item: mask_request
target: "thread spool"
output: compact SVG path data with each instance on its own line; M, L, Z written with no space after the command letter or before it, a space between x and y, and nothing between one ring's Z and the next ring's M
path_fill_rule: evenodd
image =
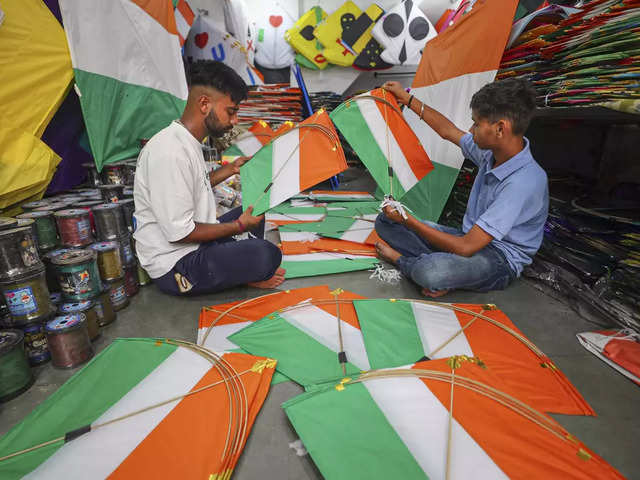
M87 361L93 354L93 348L89 339L87 327L86 316L82 313L74 313L57 316L46 324L45 330L51 355L52 365L57 368L73 368Z
M13 229L18 227L18 220L14 218L8 217L0 217L0 231L8 230Z
M108 288L109 292L109 297L112 305L115 312L121 310L129 305L129 298L127 297L124 279L118 279L114 280L105 282Z
M71 250L70 248L60 248L48 252L43 255L42 259L45 266L46 272L46 278L48 287L50 291L59 292L60 288L57 271L55 265L53 265L52 260L55 257Z
M95 310L98 318L98 322L101 327L109 324L113 322L118 317L114 310L110 297L110 290L106 287L101 294L94 299L95 305Z
M123 264L123 266L132 265L136 263L135 250L133 244L133 240L131 234L127 234L118 238L118 242L120 249L120 253Z
M57 223L62 245L66 247L81 247L93 243L94 239L92 234L89 216L89 211L82 209L67 209L56 212L54 215Z
M124 268L124 275L125 291L127 296L131 297L137 294L139 291L140 286L138 282L137 269L136 263L129 265Z
M11 324L11 315L3 295L0 295L0 328L9 328Z
M131 158L133 159L126 160L122 163L125 165L126 175L126 185L133 185L134 183L137 164L137 158ZM125 190L125 197L126 195L126 188Z
M12 329L8 330L0 331L0 402L5 402L17 396L28 389L34 383L34 378L26 357L24 349L24 334L19 330Z
M101 204L91 208L94 215L97 236L100 241L107 241L116 240L123 235L128 234L128 230L122 209L119 204L115 203L109 204Z
M62 302L62 294L59 292L50 292L50 300L52 307L54 311L57 311L58 307Z
M84 199L83 201L74 203L74 208L77 208L87 210L89 214L89 219L92 232L95 236L96 233L95 220L92 209L95 206L102 204L101 199L95 200L88 200Z
M25 351L28 361L31 366L36 366L48 362L51 358L48 346L47 338L44 329L44 322L37 321L19 327L22 331L24 335L24 345Z
M78 301L80 302L62 303L59 307L58 311L61 315L72 313L83 313L86 318L88 335L91 341L95 340L100 334L99 318L96 309L96 302L91 300Z
M88 180L88 184L91 185L97 186L101 184L100 176L94 163L84 163L80 165L87 170Z
M124 184L117 185L115 184L111 184L109 185L101 185L97 188L99 188L101 197L104 203L115 203L124 198Z
M48 211L54 213L58 211L63 210L68 208L69 204L65 202L50 202L45 206L39 207L33 210L34 211Z
M21 208L26 211L32 211L36 209L41 207L48 206L50 202L47 200L39 200L35 201L28 202L21 204Z
M32 233L32 237L36 245L36 250L39 251L38 242L39 242L37 229L36 227L36 223L33 219L23 218L18 218L18 227L29 227Z
M52 258L52 263L55 267L63 299L74 301L84 300L96 297L101 292L102 288L99 272L97 265L95 252L87 249L73 249Z
M113 280L118 278L122 278L125 273L123 267L120 251L120 246L118 242L112 241L110 242L102 242L93 244L90 248L97 253L97 263L102 281Z
M127 182L127 166L123 163L114 163L112 164L104 165L101 173L102 181L103 185L125 185Z
M152 282L150 277L144 268L138 263L137 264L137 268L138 282L140 286L144 286L148 284Z
M42 270L44 266L39 257L31 227L20 227L12 229L0 231L0 281L7 281Z
M129 232L133 233L135 229L134 226L134 217L133 217L135 209L135 204L133 198L126 198L118 202L122 209L124 218Z
M126 187L123 192L125 199L133 198L134 194L134 190L133 187Z
M17 219L31 219L35 221L37 233L37 247L40 252L45 252L55 248L59 243L58 233L54 216L51 212L43 211L32 211L17 215Z
M47 317L52 311L49 292L46 283L44 269L41 271L21 277L18 277L12 281L0 282L0 288L10 312L10 326L14 326L23 325Z

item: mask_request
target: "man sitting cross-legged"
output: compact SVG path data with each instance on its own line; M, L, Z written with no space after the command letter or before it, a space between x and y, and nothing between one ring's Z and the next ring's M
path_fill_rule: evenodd
M379 257L396 265L402 273L422 287L423 294L433 297L441 296L453 289L484 291L506 288L532 260L542 241L543 229L548 214L548 190L546 173L531 156L528 139L523 136L535 110L535 92L528 82L521 80L503 80L486 85L472 96L471 104L473 125L467 134L438 112L425 105L404 90L398 82L387 82L384 87L415 112L441 137L458 145L465 157L473 161L479 168L469 199L461 230L421 220L407 213L407 219L389 206L376 219L376 232L390 245L376 244Z

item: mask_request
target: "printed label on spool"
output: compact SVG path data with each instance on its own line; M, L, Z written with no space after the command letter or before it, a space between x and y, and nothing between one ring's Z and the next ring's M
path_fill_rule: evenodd
M27 356L32 364L40 363L49 359L50 357L47 340L42 326L38 324L39 325L31 325L23 328L24 334L24 343Z
M98 318L100 321L104 320L104 311L101 299L97 299L95 303L94 309Z
M89 220L85 219L81 219L76 223L78 235L82 240L88 239L91 231L90 228L90 224Z
M116 305L126 300L126 293L124 285L118 287L110 289L110 297L113 304Z
M37 311L38 309L37 303L32 288L28 286L12 290L7 290L4 294L6 301L12 315L16 316L27 315Z
M91 276L87 269L79 272L65 273L60 279L60 288L64 293L73 294L83 294L92 291L91 280Z
M133 254L131 246L129 242L125 242L127 243L123 243L123 249L122 247L125 264L128 264L132 262L134 257Z
M38 254L35 245L31 240L27 238L23 238L20 243L20 254L22 258L24 265L28 267L32 266L40 262Z

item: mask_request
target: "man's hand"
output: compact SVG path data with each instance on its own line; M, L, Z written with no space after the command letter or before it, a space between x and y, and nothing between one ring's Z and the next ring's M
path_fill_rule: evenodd
M252 230L258 226L264 219L264 215L254 216L252 214L253 210L253 206L251 205L242 213L238 219L244 226L246 230Z
M238 157L235 161L230 163L231 167L232 175L241 173L240 172L240 168L252 158L253 157L246 157L242 156L244 157Z
M402 86L399 82L395 81L390 81L385 83L382 87L385 90L393 94L397 99L399 103L406 105L410 97L410 95Z
M383 210L385 214L388 219L394 222L403 224L407 222L406 221L399 212L390 206L386 206ZM409 216L409 214L406 215Z

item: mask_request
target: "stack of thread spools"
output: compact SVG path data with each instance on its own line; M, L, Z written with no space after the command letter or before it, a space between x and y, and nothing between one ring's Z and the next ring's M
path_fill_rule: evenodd
M22 204L23 212L14 218L0 217L0 343L0 402L14 397L29 388L34 378L30 368L51 360L55 368L72 368L84 363L94 355L93 341L100 337L101 328L116 320L116 312L126 307L141 285L150 284L150 279L137 260L132 235L136 225L133 219L134 206L132 185L135 172L135 160L108 166L99 174L93 164L87 164L89 183L60 194Z

